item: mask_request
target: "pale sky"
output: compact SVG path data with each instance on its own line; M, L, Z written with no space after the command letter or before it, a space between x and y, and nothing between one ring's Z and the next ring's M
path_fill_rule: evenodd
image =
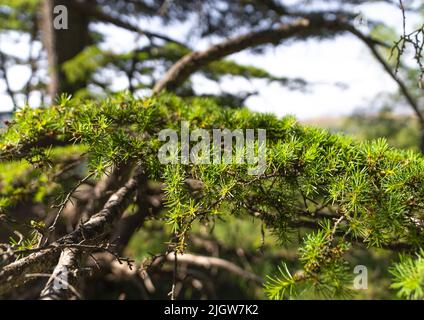
M394 92L397 88L395 84L372 57L368 49L360 41L349 35L343 35L331 40L319 41L311 40L280 46L270 50L264 55L253 55L246 52L235 54L229 57L237 62L261 67L278 76L302 78L312 83L309 93L288 90L276 83L268 83L262 80L246 81L228 77L220 86L229 92L246 91L258 91L260 95L249 98L246 103L249 108L263 112L272 112L280 116L291 114L302 120L313 118L343 115L349 114L358 107L370 106L373 98L380 92ZM134 34L115 27L102 24L96 27L109 33L105 47L116 52L121 52L131 49L137 41ZM398 29L402 24L401 12L396 8L378 4L358 7L358 13L362 12L371 19L379 19ZM29 75L26 67L14 67L9 70L8 75L13 88L17 89L25 83ZM23 39L16 39L15 44L0 38L0 45L5 51L26 56L28 48ZM196 90L203 93L211 93L218 92L219 88L214 84L195 75L194 80ZM0 110L7 110L11 108L11 101L5 94L5 85L0 81ZM186 34L184 28L178 29L174 27L167 30L161 27L161 31L175 38L184 38ZM117 77L113 86L117 89L124 89L128 84L124 77ZM408 21L408 29L420 22L417 16L409 16ZM147 26L151 30L156 30L157 25L153 22L149 22ZM207 47L208 43L202 42L195 47L199 49ZM38 97L33 96L30 102L37 104ZM342 88L335 83L347 84L348 88Z

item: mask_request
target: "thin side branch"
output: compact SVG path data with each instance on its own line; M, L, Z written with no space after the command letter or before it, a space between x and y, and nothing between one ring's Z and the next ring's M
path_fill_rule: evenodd
M378 51L376 47L376 44L372 41L360 31L353 27L349 31L354 35L364 42L368 47L373 55L392 79L397 83L402 94L405 98L410 106L411 106L419 121L421 127L424 128L424 116L420 110L417 102L409 91L408 89L401 79L398 77L396 73L386 61Z
M251 272L245 270L233 263L229 261L219 258L214 257L202 256L190 254L178 254L171 253L165 256L166 261L175 262L179 264L185 263L194 265L208 269L215 267L222 269L241 277L249 280L253 281L258 284L263 284L263 279L255 274Z
M143 30L137 26L131 23L110 15L101 10L96 8L91 5L88 5L82 2L77 1L73 1L72 5L80 10L84 10L83 11L99 21L112 24L121 28L144 35L149 39L154 38L160 39L169 42L175 43L182 46L186 47L186 45L176 40L164 35L152 32L145 30Z

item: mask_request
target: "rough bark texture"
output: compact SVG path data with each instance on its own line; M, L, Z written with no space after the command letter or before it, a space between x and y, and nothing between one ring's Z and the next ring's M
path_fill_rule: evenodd
M144 173L138 172L121 188L112 195L106 203L101 211L94 215L77 229L71 233L61 238L44 250L30 254L30 255L6 266L0 272L0 296L1 296L32 279L26 275L30 274L43 273L51 270L58 263L57 259L61 253L63 246L82 243L87 244L95 243L105 237L112 230L114 225L130 202L139 184L144 178Z
M65 248L62 252L59 261L54 270L40 296L41 300L63 300L70 299L76 297L80 298L78 295L78 293L74 287L77 281L76 271L77 269L77 255L76 250Z
M59 248L50 248L45 250L31 254L27 257L18 260L2 268L0 272L0 297L33 279L32 274L44 273L53 269L61 252Z
M88 203L80 214L77 215L79 220L86 220L101 209L103 204L107 201L110 192L114 191L118 189L125 184L125 182L129 179L134 167L133 163L127 163L117 167L112 167L108 173L109 174L104 175L96 185L93 190L93 197L89 199Z

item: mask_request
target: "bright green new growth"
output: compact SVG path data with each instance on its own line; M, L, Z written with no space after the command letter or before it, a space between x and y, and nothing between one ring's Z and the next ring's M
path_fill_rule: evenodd
M223 109L210 99L196 99L184 100L168 94L139 100L123 94L99 102L74 100L62 97L57 105L44 109L23 109L17 112L13 121L0 139L0 160L27 159L46 175L56 167L47 165L52 161L42 141L68 142L84 146L89 171L100 175L113 166L136 164L142 167L151 179L163 182L165 186L164 215L174 231L172 237L176 251L184 251L193 221L211 221L223 215L248 215L265 224L282 244L291 240L293 231L303 227L311 231L304 238L299 250L299 259L304 269L292 274L284 264L279 274L270 277L265 285L266 292L271 299L295 298L310 290L314 290L326 297L344 297L352 294L352 268L343 257L353 246L380 247L409 253L419 252L423 242L424 160L420 154L390 148L384 140L359 143L347 136L331 134L324 130L300 125L291 117L279 119L273 115L256 113L243 109ZM258 176L248 175L249 164L161 165L158 159L158 150L163 143L158 140L158 134L161 129L171 128L179 132L181 121L189 121L191 130L196 128L213 129L267 129L267 164L265 174ZM423 267L422 254L417 260L403 259L393 268L394 286L402 297L423 298ZM187 181L199 181L200 188L193 189ZM55 181L48 180L45 189Z
M424 252L422 249L417 255L416 259L412 259L411 257L401 256L401 262L396 264L391 270L391 272L394 277L393 283L391 287L398 290L398 296L402 298L415 299L422 299L424 296Z

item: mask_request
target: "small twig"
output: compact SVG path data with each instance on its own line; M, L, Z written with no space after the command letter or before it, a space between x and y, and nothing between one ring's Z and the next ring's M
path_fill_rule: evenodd
M39 252L45 250L56 248L63 249L69 248L70 249L89 250L89 255L91 251L96 251L98 250L107 252L114 256L119 263L122 264L125 262L132 271L132 269L134 260L124 257L119 256L116 252L111 249L112 245L109 243L103 243L96 245L91 245L81 242L77 244L59 244L49 245L41 247L28 249L24 249L12 251L11 254L14 255L29 254Z
M397 74L399 70L401 63L401 57L404 53L406 49L406 45L409 44L413 46L415 52L414 57L419 67L420 71L418 82L418 85L421 90L422 86L422 83L424 75L424 65L422 61L424 49L424 25L417 29L407 34L406 31L406 17L405 8L402 0L399 0L399 6L401 10L402 14L402 35L399 40L395 42L392 48L391 53L391 57L396 49L397 52L395 74Z
M45 236L44 245L48 241L50 234L54 231L59 218L65 207L68 202L69 201L70 201L72 196L78 187L80 186L93 176L96 173L93 171L84 178L79 181L71 190L66 196L64 200L57 206L54 206L59 208L54 220L52 224L48 229L48 231L46 235Z
M329 236L330 241L333 240L335 235L337 231L337 229L339 225L346 217L346 215L344 214L342 215L336 220L334 224L333 229Z
M352 27L349 31L363 41L367 45L371 52L384 69L393 80L397 83L402 94L405 98L413 110L417 117L419 121L421 128L424 128L424 117L416 100L409 90L409 89L405 84L392 69L383 57L378 51L374 43L370 41L368 37L363 34L358 30Z

